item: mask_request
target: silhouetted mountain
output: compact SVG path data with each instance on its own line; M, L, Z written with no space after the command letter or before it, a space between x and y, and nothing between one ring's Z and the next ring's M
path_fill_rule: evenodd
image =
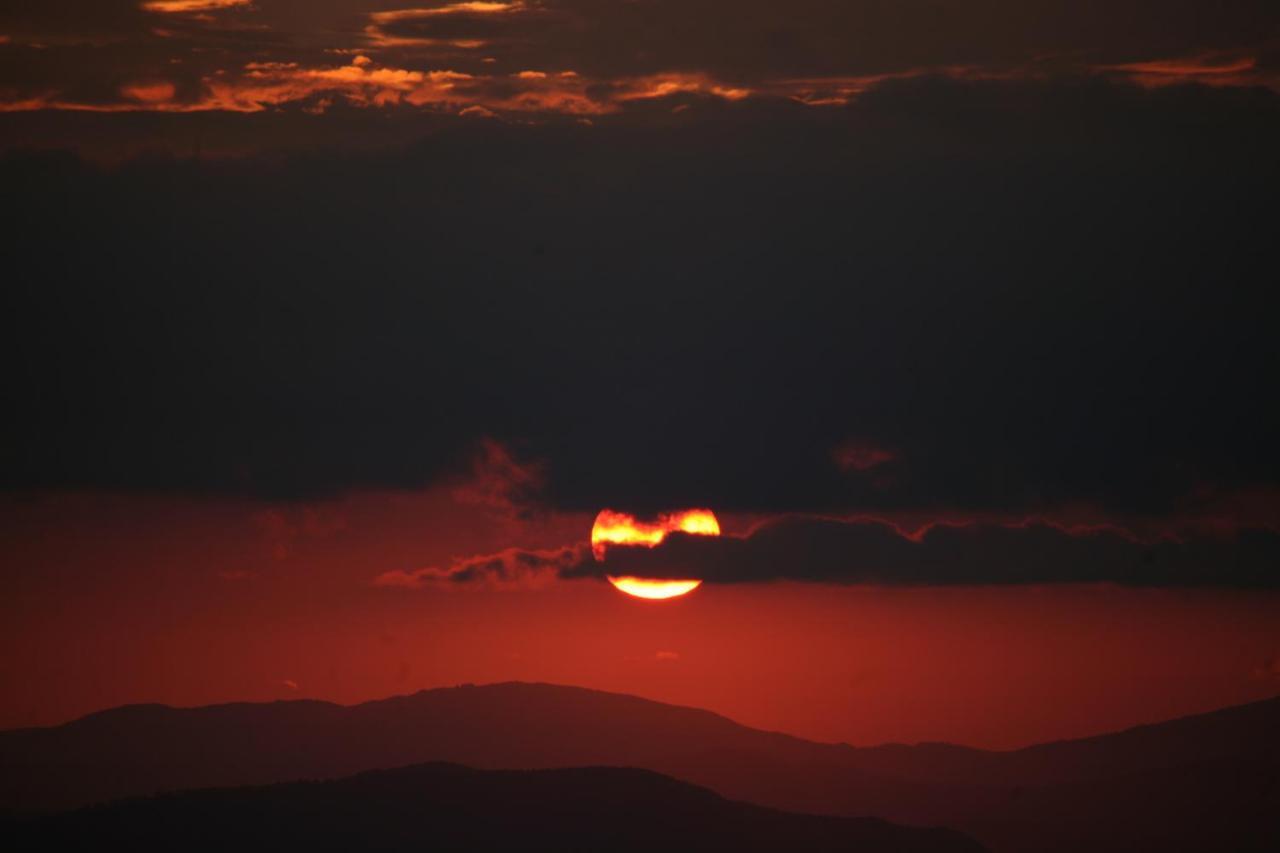
M337 781L284 783L270 786L204 790L129 800L39 819L15 821L7 828L12 850L59 849L120 849L144 853L152 851L363 851L484 850L631 851L859 851L891 853L973 853L983 849L977 842L949 830L904 828L873 819L797 815L726 800L708 790L643 770L606 768L523 771L482 771L438 763L391 770L373 771Z
M1158 839L1166 850L1202 850L1206 839L1233 839L1232 849L1269 849L1280 825L1280 796L1275 781L1280 761L1280 698L1103 736L998 753L939 744L861 748L817 743L747 728L713 713L584 689L534 684L503 684L436 690L348 707L319 702L226 705L189 709L137 705L95 714L64 726L0 733L0 804L14 810L52 809L173 789L340 777L366 770L443 760L484 768L539 768L607 765L645 768L711 788L726 797L792 811L882 818L911 824L951 826L969 832L999 851L1063 849L1130 850Z

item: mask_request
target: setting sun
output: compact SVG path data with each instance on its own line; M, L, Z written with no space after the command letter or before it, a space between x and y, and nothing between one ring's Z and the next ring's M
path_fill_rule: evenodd
M606 509L599 513L593 526L591 538L592 552L597 561L604 561L610 545L655 547L663 542L668 534L677 531L695 535L719 536L721 531L718 520L712 511L707 509L693 509L660 515L653 521L641 521L631 515ZM608 581L617 589L632 596L652 600L663 600L685 595L701 585L701 579L655 579L626 576L607 576Z
M632 596L652 600L663 600L677 597L687 594L701 585L702 580L656 580L626 576L617 577L609 576L608 580L617 589Z

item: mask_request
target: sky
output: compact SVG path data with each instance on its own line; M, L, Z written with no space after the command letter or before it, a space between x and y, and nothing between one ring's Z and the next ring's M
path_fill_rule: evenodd
M1280 10L1269 2L728 2L713 0L403 3L370 0L56 0L0 11L0 182L6 189L3 385L9 411L1 423L0 726L48 724L124 701L204 702L308 696L351 702L437 685L516 679L582 684L710 708L747 723L831 741L944 740L998 748L1101 731L1273 695L1280 686L1280 472L1271 289L1280 147ZM706 507L721 519L720 537L672 534L655 547L591 554L591 522L605 508L641 516ZM613 574L705 581L678 601L638 602L605 582Z

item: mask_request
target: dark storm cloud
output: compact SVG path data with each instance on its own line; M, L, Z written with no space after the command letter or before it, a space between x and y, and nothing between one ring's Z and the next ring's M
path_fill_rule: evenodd
M565 575L627 575L658 578L697 577L716 584L786 580L885 585L990 585L1044 583L1111 583L1129 586L1170 586L1280 589L1280 535L1271 530L1247 530L1232 538L1201 538L1188 541L1141 542L1116 529L1067 530L1037 521L1015 526L983 524L937 525L910 539L888 523L795 517L766 522L744 537L710 537L673 533L658 548L611 548L602 564L584 560Z
M566 121L527 126L459 119L412 126L427 136L406 149L355 154L355 141L392 132L397 120L336 106L329 115L95 116L0 116L0 134L100 140L138 127L186 152L223 134L256 141L284 131L326 143L303 153L202 161L155 157L99 168L68 154L10 153L0 163L8 207L22 214L5 231L3 476L6 488L83 487L301 497L365 487L415 487L464 473L476 440L489 436L542 463L549 506L576 509L898 510L1033 511L1082 503L1116 515L1188 512L1188 501L1280 486L1272 299L1280 105L1269 91L1178 87L1150 91L1089 79L1007 82L922 78L879 85L847 110L684 97L637 105L589 126ZM864 470L838 462L850 439L892 457Z

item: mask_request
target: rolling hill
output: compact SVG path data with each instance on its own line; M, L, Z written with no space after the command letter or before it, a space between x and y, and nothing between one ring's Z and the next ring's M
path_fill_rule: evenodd
M43 818L12 821L6 829L14 850L101 848L148 851L277 851L287 849L318 851L524 850L597 851L862 851L869 853L976 853L984 848L970 839L949 830L904 828L874 819L796 815L726 800L710 791L646 771L614 768L519 771L479 771L447 763L369 772L337 781L281 783L269 786L214 789L127 800Z
M374 769L444 761L490 770L606 766L644 768L709 788L732 799L798 812L873 817L922 826L950 826L970 833L998 851L1064 850L1127 850L1157 842L1169 850L1207 850L1205 839L1232 839L1232 849L1280 849L1269 844L1280 836L1280 698L1106 735L1000 752L936 744L863 748L819 743L748 728L710 712L591 690L540 684L509 683L433 690L352 706L310 701L223 705L183 709L155 705L131 706L94 714L63 726L0 733L0 807L17 812L48 810L180 789L336 778Z

